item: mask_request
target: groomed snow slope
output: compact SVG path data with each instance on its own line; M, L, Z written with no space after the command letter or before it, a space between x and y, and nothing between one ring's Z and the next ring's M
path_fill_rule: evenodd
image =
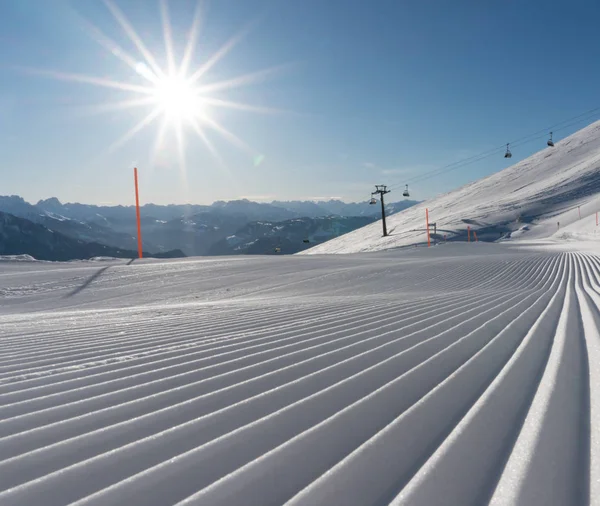
M579 213L586 224L595 227L595 212L600 210L598 195L600 191L600 120L556 143L555 147L548 147L515 165L497 173L388 217L387 222L390 236L383 238L381 220L298 254L345 253L382 250L426 243L425 208L429 209L430 223L437 223L438 239L467 241L467 226L476 232L480 240L493 241L511 236L520 239L561 238L564 233L563 227L580 220ZM576 235L578 240L600 238L590 228L589 233Z
M600 257L546 247L459 243L435 248L340 256L224 258L217 259L59 264L9 261L0 264L0 502L1 506L115 505L140 506L189 505L220 506L321 505L580 505L600 503Z

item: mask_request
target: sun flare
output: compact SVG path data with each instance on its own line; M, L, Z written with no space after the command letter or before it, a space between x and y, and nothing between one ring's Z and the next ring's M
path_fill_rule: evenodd
M154 86L153 92L153 96L157 106L163 113L168 120L174 122L181 122L202 116L203 110L202 100L195 89L186 79L176 76L166 76L157 80Z
M240 88L257 82L289 66L281 65L217 81L210 80L210 70L222 60L241 40L248 30L243 30L229 40L219 49L199 64L194 62L194 53L198 43L202 5L198 1L182 55L178 55L173 40L167 0L159 0L165 46L166 62L161 62L146 45L129 21L113 0L102 1L121 28L140 55L131 54L92 23L82 18L87 31L99 44L133 71L133 75L123 80L47 70L29 69L36 74L52 78L87 84L120 92L128 95L90 107L93 112L98 113L146 107L146 113L127 131L103 151L111 153L158 120L159 124L155 141L150 150L150 167L154 165L158 152L163 150L169 132L175 134L177 156L182 177L186 178L186 133L196 134L222 169L226 170L225 163L210 138L213 132L246 153L250 162L258 165L265 156L218 122L214 113L220 108L268 114L279 114L286 111L228 100L222 96L229 90Z

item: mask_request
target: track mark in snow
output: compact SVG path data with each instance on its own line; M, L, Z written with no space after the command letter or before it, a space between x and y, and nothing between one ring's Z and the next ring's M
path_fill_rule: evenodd
M8 325L0 338L0 504L5 505L221 505L364 505L595 504L600 498L600 258L586 254L505 249L506 255L480 255L470 248L468 259L436 252L439 261L388 256L374 260L367 257L320 259L304 275L301 270L314 259L284 258L273 266L282 276L269 275L268 260L252 259L245 278L243 260L219 282L218 269L227 273L227 260L213 265L207 293L223 292L228 283L239 288L224 304L137 305L120 282L149 286L163 263L152 264L121 278L115 270L96 293L98 299L59 301L55 315L44 300L41 324L35 326L19 315L3 317ZM190 279L193 272L210 272L208 263L192 262L169 268L164 293L188 292L201 284ZM49 268L43 283L62 291L64 270ZM109 309L116 299L132 309ZM27 311L35 311L35 299L28 298Z

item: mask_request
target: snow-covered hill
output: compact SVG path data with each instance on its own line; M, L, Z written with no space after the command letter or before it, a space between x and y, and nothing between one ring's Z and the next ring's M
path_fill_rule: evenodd
M340 255L159 260L56 263L8 261L0 263L0 505L5 506L162 506L166 505L239 506L383 506L508 505L553 506L599 504L600 498L600 258L585 253L561 252L559 247L487 244L482 242L354 255Z
M415 206L389 217L387 221L390 235L384 238L380 221L298 254L345 253L381 250L426 243L426 226L425 209L429 209L429 221L437 225L437 240L467 240L468 228L476 232L479 240L494 241L504 238L521 239L548 239L559 240L563 238L592 239L600 237L596 230L595 214L600 208L600 121L585 128L507 169Z

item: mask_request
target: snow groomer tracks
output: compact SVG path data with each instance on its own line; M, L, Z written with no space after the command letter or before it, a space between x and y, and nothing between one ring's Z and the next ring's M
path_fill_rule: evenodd
M478 505L482 504L573 505L600 504L600 258L588 253L506 249L506 254L487 254L447 255L442 250L422 259L416 254L318 258L319 270L306 271L310 258L291 258L275 262L271 276L244 278L244 266L205 293L198 275L199 303L191 295L164 307L145 301L135 304L136 293L120 292L119 266L108 281L93 280L102 290L72 297L73 310L62 301L55 311L48 307L47 292L39 314L29 292L27 318L14 314L0 316L0 435L0 505L28 505L224 505ZM126 309L103 304L116 294L130 299ZM248 271L267 273L268 259L253 260ZM180 276L187 295L194 292L188 271ZM231 285L253 288L217 299ZM162 296L177 294L177 279L171 278ZM77 305L85 295L85 310L78 313ZM19 275L11 274L9 282L19 284ZM156 263L157 286L162 271Z

